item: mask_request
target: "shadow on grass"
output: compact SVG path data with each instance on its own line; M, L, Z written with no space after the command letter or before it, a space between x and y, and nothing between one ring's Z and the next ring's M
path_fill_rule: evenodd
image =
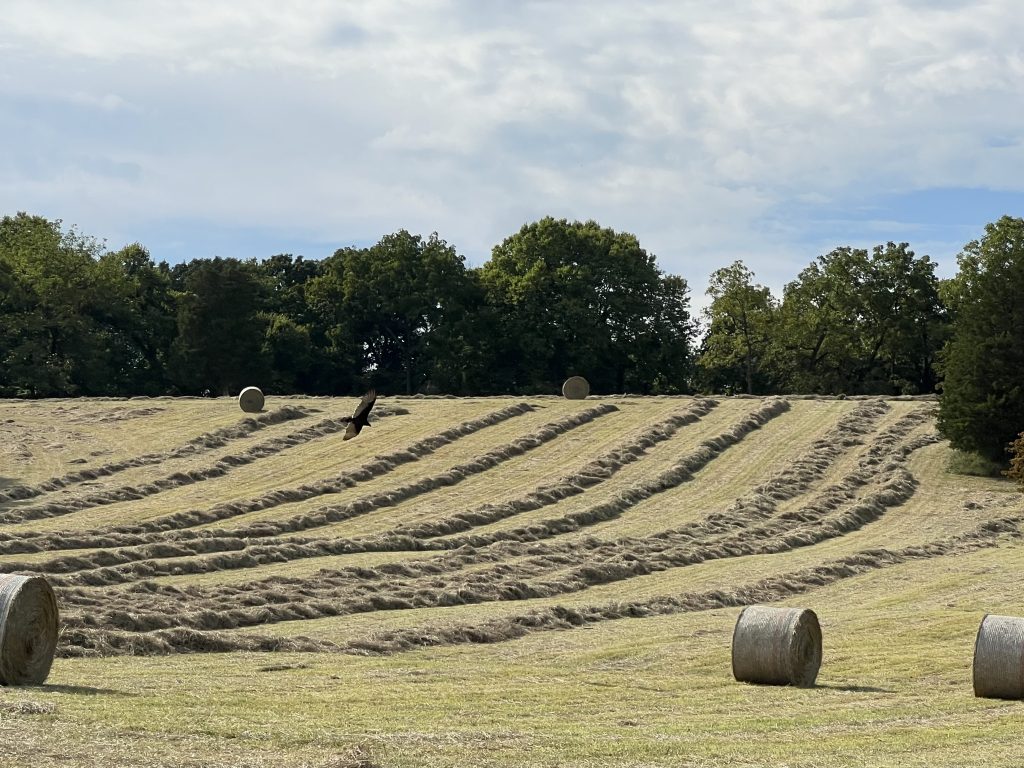
M81 695L112 695L124 697L135 697L139 694L125 692L115 689L75 685L63 685L45 684L38 687L42 690L48 692L67 693Z
M897 693L895 690L870 686L852 685L820 684L815 684L815 688L848 692L878 693L891 694Z

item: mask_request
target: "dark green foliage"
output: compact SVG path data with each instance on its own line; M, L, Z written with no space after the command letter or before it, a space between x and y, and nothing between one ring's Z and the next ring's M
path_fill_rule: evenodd
M501 322L498 368L507 390L557 392L566 377L579 374L587 378L595 392L621 392L680 391L686 389L694 329L689 315L686 283L681 278L663 275L657 268L654 257L642 249L634 235L600 227L596 222L570 222L549 218L527 225L496 247L481 274L488 301L495 309Z
M476 394L556 392L569 375L585 375L595 392L677 393L699 387L714 391L901 394L927 393L937 389L936 353L949 338L944 355L945 390L939 422L957 447L1005 463L1005 447L1024 426L1024 255L1024 222L1007 217L987 227L985 239L965 246L959 275L939 288L932 261L892 242L867 250L842 247L822 256L805 268L777 301L740 261L711 275L706 333L696 366L688 284L682 277L664 274L634 236L588 223L547 218L527 225L495 247L488 264L468 270L461 256L435 233L425 238L400 229L369 248L342 248L322 262L280 253L265 260L201 259L173 266L155 264L140 243L107 253L99 242L41 217L22 213L0 219L0 396L124 395L211 392L232 394L252 383L271 393L356 394L373 384L384 392Z
M436 386L438 377L459 391L473 382L461 380L455 371L474 373L474 352L465 339L474 329L468 318L478 295L461 256L435 233L426 238L400 230L367 249L346 248L338 251L323 263L322 275L311 281L308 291L311 306L337 359L346 361L351 374L350 386L365 377L383 391L410 393Z
M246 386L269 379L270 365L264 343L271 320L263 310L266 302L265 285L261 280L255 262L219 258L192 261L180 279L182 290L177 297L177 336L172 346L173 380L182 392L197 393L209 388L216 394L235 394Z
M842 247L820 257L785 287L778 330L779 362L787 390L796 392L898 394L919 394L935 391L934 360L947 334L947 322L934 273L935 263L926 257L916 257L906 244L876 246L870 254L865 250Z
M711 391L728 392L764 393L775 389L771 364L779 323L779 307L768 288L752 282L753 274L740 260L712 274L707 293L713 299L710 307L705 311L708 327L698 362L701 370L703 387Z
M947 464L947 470L954 474L983 477L1002 477L1004 470L1005 464L1001 462L996 462L977 453L961 451L952 449Z
M1006 448L1024 428L1024 219L1004 217L995 223L987 225L983 239L968 244L958 258L960 270L956 278L943 285L945 296L953 312L953 336L943 352L942 372L945 376L939 414L939 427L955 448L978 453L993 461L1006 462Z

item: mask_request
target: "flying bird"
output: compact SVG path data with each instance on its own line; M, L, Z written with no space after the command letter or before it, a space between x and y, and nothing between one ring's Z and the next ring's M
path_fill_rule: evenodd
M362 398L354 412L345 431L343 440L348 440L353 438L358 435L364 426L369 426L368 415L374 404L376 399L376 391L371 388Z

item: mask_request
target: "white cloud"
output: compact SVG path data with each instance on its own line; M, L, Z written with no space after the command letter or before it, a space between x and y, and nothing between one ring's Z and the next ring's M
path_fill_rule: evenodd
M21 150L17 161L0 161L0 210L38 207L95 232L135 230L144 242L147 227L163 218L207 219L232 228L279 226L320 241L373 240L396 228L438 232L477 262L524 222L547 214L596 220L635 233L666 267L699 283L716 267L742 257L764 278L813 259L821 234L778 219L780 212L863 202L877 193L902 193L935 186L1020 190L1024 176L1024 118L1021 114L1024 20L1013 0L934 4L880 0L747 2L522 2L371 0L344 2L105 2L101 6L63 0L9 0L0 32L0 73L0 105L0 140ZM942 236L921 232L924 242L944 242Z

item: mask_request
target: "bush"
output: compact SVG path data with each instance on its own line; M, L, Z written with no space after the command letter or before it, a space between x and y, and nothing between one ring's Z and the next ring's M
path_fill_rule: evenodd
M1024 490L1024 432L1021 432L1013 443L1011 443L1008 449L1011 455L1010 468L1004 473L1007 477L1014 481Z
M952 449L947 465L947 471L954 474L984 477L1001 477L1004 473L1004 465L994 461L978 453L974 452Z

